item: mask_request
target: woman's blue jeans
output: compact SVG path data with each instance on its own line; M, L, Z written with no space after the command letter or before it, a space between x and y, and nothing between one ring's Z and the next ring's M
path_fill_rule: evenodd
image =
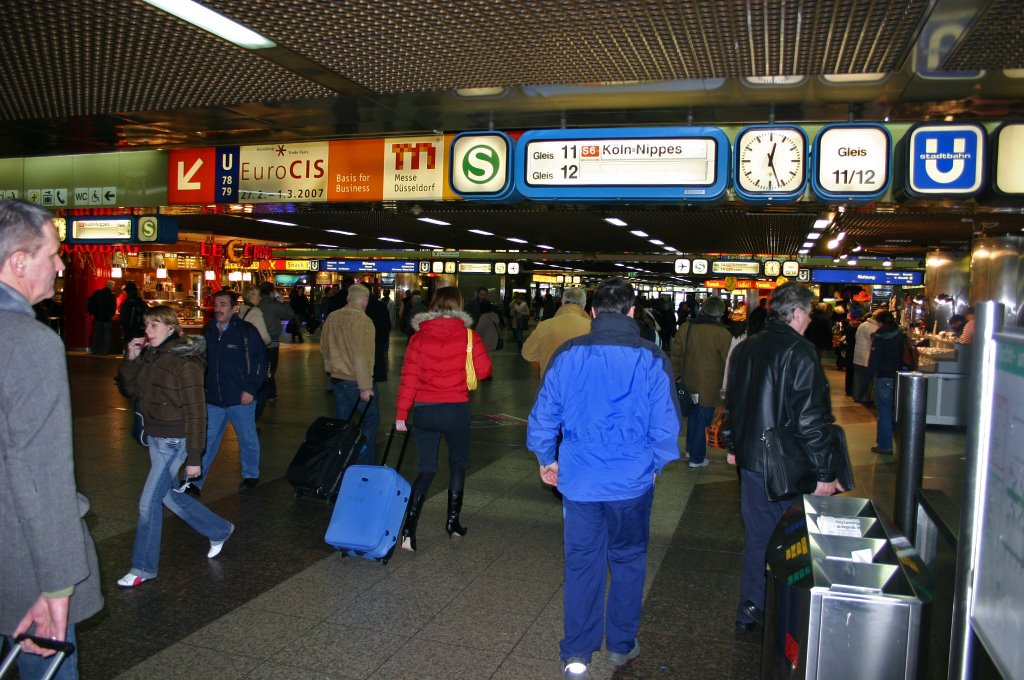
M876 443L878 448L885 451L893 451L894 398L895 384L895 378L884 378L878 377L875 382L875 396L878 418L876 432Z
M178 493L177 473L186 459L185 438L165 438L149 436L149 453L151 461L151 469L144 486L139 505L140 512L132 559L131 572L145 578L154 578L158 572L164 505L196 531L212 541L227 540L233 529L233 525L207 508L196 498L186 493Z

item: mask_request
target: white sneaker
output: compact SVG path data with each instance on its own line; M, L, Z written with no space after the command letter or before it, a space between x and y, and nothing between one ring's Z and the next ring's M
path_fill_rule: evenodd
M224 544L233 533L234 527L232 524L231 530L228 537L219 541L210 540L210 548L207 557L210 559L217 557L221 553Z
M151 578L139 576L130 571L117 581L117 585L124 588L132 588L137 587L146 581L151 580Z
M707 467L710 463L709 459L705 458L702 462L693 462L692 460L687 464L691 468L698 468Z

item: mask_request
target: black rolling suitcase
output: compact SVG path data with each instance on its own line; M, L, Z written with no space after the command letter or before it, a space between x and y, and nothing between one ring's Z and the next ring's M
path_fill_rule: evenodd
M286 471L286 478L295 488L296 496L311 495L330 500L336 496L342 477L346 469L355 462L366 440L361 431L362 422L370 403L359 400L346 421L327 417L320 417L309 426L303 441ZM356 415L362 404L366 404L357 420Z

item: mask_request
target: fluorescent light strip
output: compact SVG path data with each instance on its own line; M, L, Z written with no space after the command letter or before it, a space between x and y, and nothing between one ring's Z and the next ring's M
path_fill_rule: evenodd
M332 233L348 236L355 236L356 233L340 230L328 229L324 231Z
M549 245L539 244L535 247L542 249L549 250L554 250L554 247Z
M402 239L393 238L389 237L378 237L378 240L389 242L401 243L404 242Z
M443 226L450 226L450 223L440 220L432 218L426 217L421 217L417 220L428 223Z
M821 237L821 233L819 232L812 231L807 234L806 239L809 240L817 240Z
M284 226L298 226L297 224L289 222L271 219L265 218L260 218L256 221L272 224Z
M337 245L329 244L317 243L319 244L314 244L316 245L323 248L338 248L338 246Z
M244 26L208 8L190 0L144 0L149 4L177 17L191 24L244 48L253 50L277 47L276 43Z
M520 244L524 244L528 243L528 241L523 239L511 237L507 237L506 240L511 242Z
M805 248L801 248L803 249L798 250L798 254L805 255L809 253L809 249Z
M650 239L649 242L654 245L660 246L664 246L664 242L658 239Z
M491 232L479 229L469 229L468 231L472 233L478 234L484 236L491 236L495 235Z
M443 249L443 247L439 245L426 243L421 243L423 244L419 244L423 247L430 248L439 250Z
M638 237L645 238L647 238L649 235L645 232L641 230L634 230L630 232L630 233Z
M815 230L823 230L827 228L831 224L831 220L823 218L820 218L814 221L813 228Z
M802 248L807 249L813 248L814 244L812 241L807 241L803 243Z
M618 218L614 217L607 217L603 220L614 226L623 227L627 226L626 222Z

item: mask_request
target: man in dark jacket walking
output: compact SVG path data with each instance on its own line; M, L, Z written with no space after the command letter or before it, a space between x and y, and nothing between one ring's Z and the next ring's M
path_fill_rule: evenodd
M276 291L273 283L266 281L259 286L261 298L259 308L264 316L264 320L271 341L266 345L269 365L268 367L267 380L269 388L268 400L274 400L278 398L276 379L280 348L280 337L282 333L282 323L291 320L293 313L291 307L282 300L280 294Z
M729 462L740 466L741 492L741 510L746 536L742 565L739 605L735 625L740 630L752 630L764 620L766 549L771 533L792 501L770 501L765 491L762 461L762 434L771 427L791 425L815 467L818 481L814 495L830 495L841 490L832 462L832 444L829 426L834 420L831 411L829 386L813 345L802 336L810 321L813 296L808 289L797 283L786 283L773 291L766 329L736 345L729 362L724 435L730 451Z
M123 341L126 347L128 342L132 339L145 336L145 323L143 317L149 306L140 297L137 286L133 281L127 281L123 289L126 296L119 309Z
M876 446L870 450L877 454L893 454L894 397L896 374L901 370L905 337L890 311L882 311L875 317L880 327L872 336L868 367L869 373L875 380L875 398L878 416L876 428Z
M117 310L116 303L116 298L113 293L114 281L110 280L106 282L105 286L94 291L87 300L87 310L93 317L93 330L91 348L91 353L95 355L100 354L111 354L111 321Z
M206 448L201 461L202 475L194 485L201 488L217 455L228 420L233 425L238 439L242 471L240 490L251 489L257 485L260 477L260 444L255 423L256 395L267 374L267 364L265 346L257 328L238 317L238 294L229 290L222 290L214 295L214 318L205 329L207 352L207 369L205 385L207 414Z

